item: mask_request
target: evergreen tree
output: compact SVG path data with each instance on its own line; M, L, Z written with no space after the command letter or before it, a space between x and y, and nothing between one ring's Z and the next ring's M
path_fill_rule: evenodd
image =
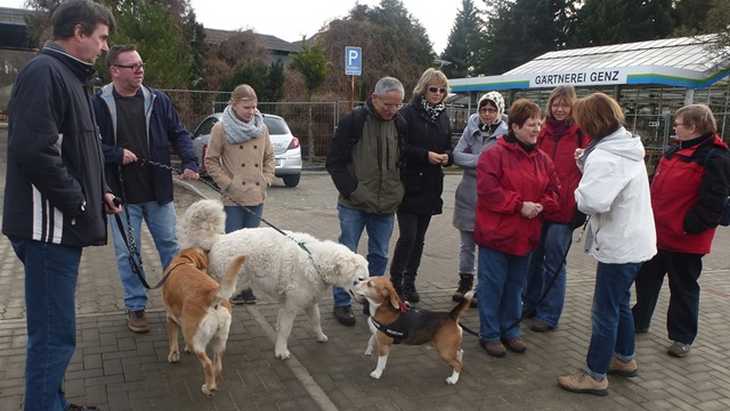
M730 58L730 29L730 0L713 0L711 8L707 15L705 26L708 33L718 33L717 42L710 47L709 51L716 55L718 59L726 59Z
M448 43L444 51L441 56L441 59L451 63L444 66L444 71L448 77L452 78L467 77L478 74L477 70L481 68L482 50L484 37L483 32L483 23L480 18L473 0L463 0L462 6L457 15L448 39Z
M490 58L486 65L487 71L491 74L498 74L520 65L546 52L567 47L572 34L576 15L575 8L575 1L569 0L521 0L511 1L503 0L495 2L489 1L487 11L490 17L487 26L487 39Z
M642 1L628 0L586 0L583 6L578 13L578 25L576 33L572 40L572 44L577 47L604 45L667 38L672 32L673 23L672 18L672 0L646 0Z
M301 73L304 78L306 88L307 100L311 101L313 93L321 86L325 79L327 72L327 59L322 49L317 46L309 46L303 41L304 46L302 51L293 56L291 65L293 69ZM315 154L313 127L312 129L313 120L312 105L308 104L307 141L306 145L307 159L312 160Z
M673 36L683 36L706 32L706 22L708 12L712 6L714 0L676 0L672 13L673 25Z

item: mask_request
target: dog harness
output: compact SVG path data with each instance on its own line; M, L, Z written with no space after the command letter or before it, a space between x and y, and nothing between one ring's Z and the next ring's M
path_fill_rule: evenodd
M425 310L418 310L412 309L407 311L401 312L397 319L393 322L389 324L383 324L371 317L372 324L379 330L394 340L394 344L419 345L431 341L434 334L441 326L446 321L451 319L448 312L436 312Z

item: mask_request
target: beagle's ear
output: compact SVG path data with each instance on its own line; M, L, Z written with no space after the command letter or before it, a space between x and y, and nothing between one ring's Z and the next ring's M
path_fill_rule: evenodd
M391 281L388 280L386 283L385 288L387 290L390 303L393 307L396 310L400 310L401 301L398 295L393 286Z

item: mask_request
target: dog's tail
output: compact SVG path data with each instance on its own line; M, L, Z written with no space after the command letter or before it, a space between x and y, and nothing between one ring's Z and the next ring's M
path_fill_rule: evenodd
M246 256L238 256L231 261L221 281L219 290L216 296L222 299L230 299L236 289L238 274L246 259Z
M462 299L449 313L449 317L458 322L460 317L465 309L469 307L474 296L474 292L473 290L466 293Z
M211 249L213 245L224 232L225 215L223 206L221 202L216 200L201 200L194 203L188 207L183 216L179 238L181 238L181 246L183 249L193 247L199 247L207 251Z

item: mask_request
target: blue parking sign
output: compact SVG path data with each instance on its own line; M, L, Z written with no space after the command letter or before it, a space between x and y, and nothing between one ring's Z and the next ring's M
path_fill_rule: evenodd
M362 76L362 51L361 47L345 46L345 74L353 76Z

